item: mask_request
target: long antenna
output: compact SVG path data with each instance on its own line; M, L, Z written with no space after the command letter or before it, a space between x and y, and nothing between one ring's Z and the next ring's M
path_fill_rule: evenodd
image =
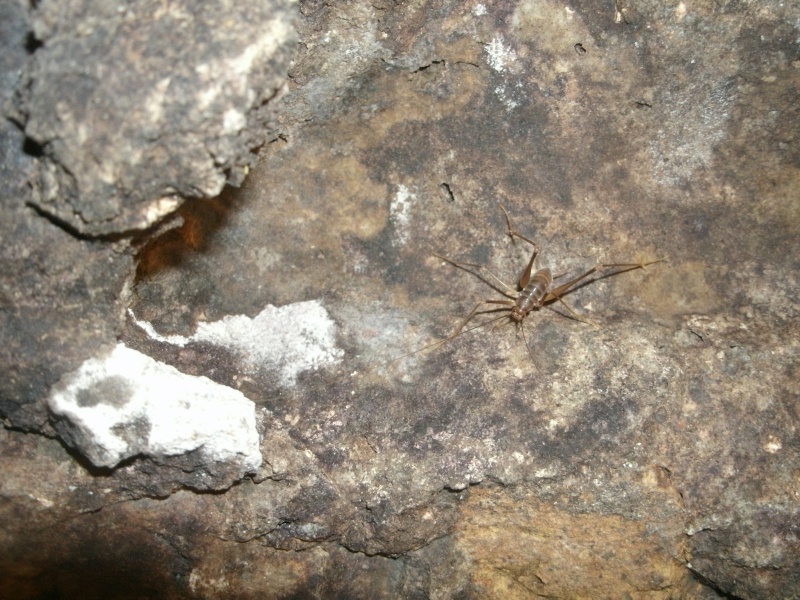
M415 354L421 353L434 348L440 347L459 336L483 327L504 318L508 318L508 314L503 314L496 317L469 328L457 331L456 333L446 338L427 345L378 364L377 367L381 367L398 361ZM503 309L493 309L496 310L505 310Z

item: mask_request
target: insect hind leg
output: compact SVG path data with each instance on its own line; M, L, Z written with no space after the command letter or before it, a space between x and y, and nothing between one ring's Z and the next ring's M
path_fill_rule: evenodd
M509 298L515 298L516 293L516 289L506 283L485 266L475 263L459 262L439 254L435 253L433 255L451 264L456 267L461 269L477 277L489 285L495 290ZM487 280L488 279L492 280L500 285L503 289L498 288L497 286Z

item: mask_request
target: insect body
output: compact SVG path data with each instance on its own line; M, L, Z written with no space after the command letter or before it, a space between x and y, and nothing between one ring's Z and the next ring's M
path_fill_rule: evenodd
M511 311L510 316L513 321L518 322L522 321L527 314L533 310L541 307L546 296L553 279L549 268L543 268L534 273L527 284L520 283L521 290Z
M583 273L556 287L552 287L554 279L549 268L533 269L539 250L538 245L512 228L508 214L505 208L501 206L506 219L507 233L512 239L518 238L533 246L532 255L520 278L516 289L507 284L482 265L458 262L438 254L434 254L439 258L478 277L507 299L490 299L479 302L451 335L444 339L394 359L397 360L445 344L462 333L466 325L477 315L499 311L508 311L508 315L501 315L473 327L467 331L481 327L507 316L521 328L523 320L531 312L558 301L567 309L574 319L584 322L590 322L580 317L561 298L569 292L580 282L591 275L609 269L616 269L607 276L612 276L636 269L643 269L648 266L665 260L664 258L636 263L600 263ZM501 305L497 308L481 308L487 305ZM526 346L530 354L530 348L526 342Z

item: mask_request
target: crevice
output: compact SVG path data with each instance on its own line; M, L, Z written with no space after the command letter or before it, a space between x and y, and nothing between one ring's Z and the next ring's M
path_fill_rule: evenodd
M446 182L442 182L439 186L443 193L447 202L453 203L456 200L450 184Z
M426 65L421 66L416 69L411 71L412 75L418 73L425 71L434 66L440 65L445 66L447 62L443 59L439 60L435 60L430 63Z
M688 568L693 577L702 585L714 591L720 598L728 600L744 600L744 598L742 597L727 591L718 584L695 570L691 567Z

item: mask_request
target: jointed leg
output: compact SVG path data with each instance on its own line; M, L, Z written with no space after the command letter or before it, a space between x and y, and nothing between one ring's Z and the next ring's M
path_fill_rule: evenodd
M533 251L528 264L520 277L518 284L520 289L524 289L529 283L533 267L534 261L539 252L539 248L537 244L528 238L522 235L512 228L509 215L505 208L501 204L500 206L505 216L507 224L507 233L513 241L516 236L533 246Z
M528 238L524 236L511 227L510 218L507 211L504 206L500 205L500 207L503 212L504 213L507 225L507 233L513 240L515 237L519 238L533 246L534 250L534 256L538 254L539 248L537 244Z
M476 315L499 310L506 310L503 308L492 308L481 311L478 309L487 304L499 304L505 306L511 306L515 305L515 302L510 300L485 300L478 303L452 334L445 339L442 343L449 341L459 335L466 324Z
M600 327L598 324L590 320L584 318L579 315L564 301L562 297L557 297L558 301L567 309L572 317L573 318L581 322L598 327Z
M543 298L543 304L553 300L558 299L572 287L585 278L602 269L604 265L597 265L589 270L552 290Z
M578 283L582 280L596 272L611 268L617 268L619 270L611 274L612 276L637 269L643 269L650 265L663 261L664 259L660 259L646 262L634 263L599 264L582 274L550 291L545 297L543 302L549 302L558 299Z
M487 300L478 303L453 333L441 340L434 342L412 351L398 356L382 364L390 364L416 354L440 347L452 340L462 333L464 328L471 319L480 314L502 310L507 310L505 307L501 308L495 308L483 310L479 310L484 304L496 304L513 305L514 301L494 300ZM492 322L506 317L508 315L500 315L500 316L477 325L466 330L467 332L484 326Z
M484 277L488 277L501 285L504 289L498 289L494 284L488 284L493 288L504 295L510 298L515 298L516 290L504 282L486 267L483 265L473 263L459 262L448 258L442 255L434 253L433 255L469 273L482 279L488 283ZM476 273L469 269L476 269L480 272Z

